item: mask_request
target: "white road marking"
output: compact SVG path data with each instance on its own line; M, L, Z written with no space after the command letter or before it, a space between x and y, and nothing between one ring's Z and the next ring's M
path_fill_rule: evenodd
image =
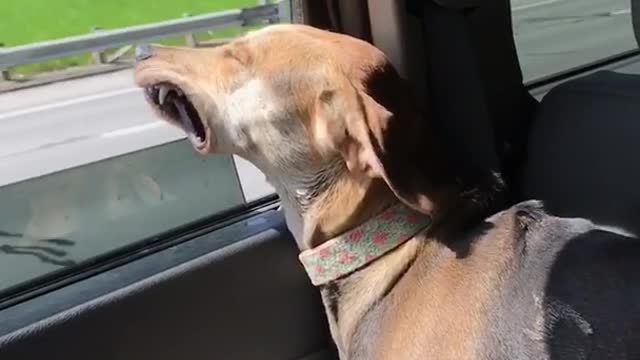
M100 134L100 137L105 138L112 138L117 137L124 136L145 131L154 128L162 126L168 125L158 120L157 122L153 122L145 124L134 126L116 130Z
M625 9L610 12L610 15L615 16L620 15L624 15L631 14L631 9L629 8Z
M59 102L32 107L26 109L18 110L0 114L0 120L16 117L39 112L45 111L77 104L99 100L110 97L136 92L140 92L143 90L139 88L128 88L86 96Z
M559 0L544 0L546 1L542 1L534 3L517 6L512 8L512 11L519 11L523 10L552 4L561 1Z

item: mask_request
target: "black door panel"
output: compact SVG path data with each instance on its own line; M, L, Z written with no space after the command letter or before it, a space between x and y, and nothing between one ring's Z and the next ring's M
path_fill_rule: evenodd
M261 216L270 222L268 230L169 268L160 272L8 333L0 339L0 358L21 360L50 358L79 359L230 359L335 359L324 314L317 290L313 288L298 261L295 243L286 230L281 215ZM47 296L34 300L34 304L24 303L0 313L0 319L10 319L1 313L11 314L13 325L30 316L29 309L37 310L36 302L42 302ZM142 261L179 251L179 247L201 244L205 247L215 241L215 232L150 256ZM136 266L135 262L112 271L125 271L128 266ZM12 325L5 323L0 328Z

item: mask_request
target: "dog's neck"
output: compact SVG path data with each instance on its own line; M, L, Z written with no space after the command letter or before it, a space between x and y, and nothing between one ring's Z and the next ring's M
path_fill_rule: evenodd
M346 170L338 171L334 169L330 176L308 175L308 178L323 179L322 192L315 188L301 187L292 189L291 185L296 182L282 178L270 177L271 182L279 193L289 229L293 234L301 251L312 249L335 237L363 224L387 208L400 202L383 180L378 179L356 178ZM332 335L343 358L352 351L359 326L378 301L391 291L413 261L425 246L431 248L434 241L427 241L424 232L404 243L392 251L355 272L339 280L331 282L320 287ZM464 224L463 208L468 204L473 204L476 200L460 199L461 203L454 203L456 210L455 228ZM298 184L319 184L320 181L297 181ZM446 217L442 214L433 214L437 217Z
M364 223L388 207L399 202L383 181L379 180L369 180L355 181L345 176L341 176L333 181L323 193L317 195L313 202L301 213L295 214L291 217L301 220L296 238L301 251L314 248L333 238L350 230ZM284 205L285 211L295 207L290 205Z
M425 236L418 236L400 245L392 251L383 255L357 271L347 276L319 287L327 315L332 336L343 360L355 351L359 330L366 316L380 299L387 293L391 291L406 269L417 255L422 243L419 239ZM319 211L312 231L307 232L310 243L315 245L371 220L385 208L398 204L399 201L383 181L374 181L369 184L364 184L354 181L344 181L332 196L328 196L325 203L318 202Z
M301 251L313 248L368 221L387 208L400 202L382 180L365 178L361 179L354 178L346 170L328 181L323 192L316 192L310 204L301 204L294 194L305 194L315 191L311 189L284 190L283 187L293 182L282 182L273 184L279 193L289 229L294 235ZM375 261L351 275L320 287L332 335L343 357L349 350L351 341L359 324L373 303L392 287L398 276L415 255L419 247L419 241L411 240L401 245L391 253L383 255L384 261ZM277 180L271 177L271 181Z
M290 176L282 176L282 171L271 172L263 170L268 176L269 181L275 188L280 198L288 228L293 235L301 251L313 248L336 236L341 234L363 223L384 209L399 201L382 180L365 178L357 179L353 177L342 163L329 162L322 170L308 172L304 174L295 174L296 180L292 180Z

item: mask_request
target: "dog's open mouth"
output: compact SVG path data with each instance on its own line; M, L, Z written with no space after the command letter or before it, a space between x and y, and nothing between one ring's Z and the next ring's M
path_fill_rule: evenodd
M156 107L163 116L176 123L184 130L192 143L197 150L203 150L207 147L208 139L207 128L194 105L179 87L167 82L163 82L151 86L145 87L145 95L150 102Z

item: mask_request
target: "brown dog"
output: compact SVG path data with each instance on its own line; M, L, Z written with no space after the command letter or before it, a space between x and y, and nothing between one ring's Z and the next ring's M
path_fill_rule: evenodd
M543 359L632 358L637 354L640 311L640 288L635 276L640 253L639 242L628 240L621 231L608 230L581 219L562 219L546 215L537 201L518 204L483 221L494 193L486 189L472 191L459 183L446 159L446 152L421 118L409 92L382 52L364 41L299 25L274 25L214 49L197 49L139 46L135 78L160 116L185 130L195 149L203 154L214 153L237 154L251 161L267 175L281 197L287 223L301 250L301 259L314 283L320 287L334 339L342 359ZM577 248L575 241L590 233Z

